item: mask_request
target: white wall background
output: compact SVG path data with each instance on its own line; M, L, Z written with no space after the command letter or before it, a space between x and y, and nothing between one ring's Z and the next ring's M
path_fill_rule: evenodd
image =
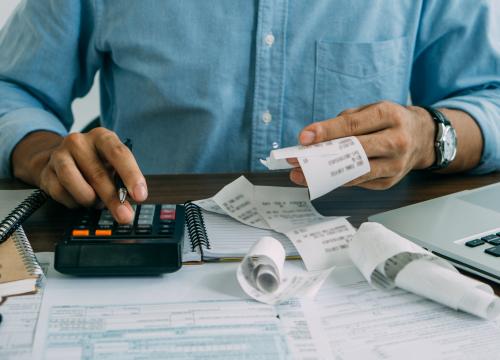
M75 119L75 122L71 131L77 131L81 129L91 120L99 114L99 93L98 86L96 86L97 80L90 92L85 98L75 100L72 106ZM0 30L7 21L9 17L21 0L0 0Z

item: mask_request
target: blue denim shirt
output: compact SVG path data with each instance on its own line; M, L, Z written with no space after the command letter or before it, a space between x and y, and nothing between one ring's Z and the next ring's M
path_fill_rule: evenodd
M258 0L127 0L29 0L23 2L0 34L0 177L10 176L9 161L12 150L21 139L34 130L48 130L65 135L72 124L71 101L88 93L96 71L101 70L102 123L123 138L132 137L136 157L144 173L233 172L264 170L258 159L263 158L274 148L295 145L299 131L311 122L334 117L344 109L383 100L406 104L410 95L414 104L460 109L471 114L480 125L486 143L477 174L500 168L500 6L497 0Z

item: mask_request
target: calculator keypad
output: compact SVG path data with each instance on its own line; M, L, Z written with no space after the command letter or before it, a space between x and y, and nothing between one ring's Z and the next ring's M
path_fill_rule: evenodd
M128 224L118 224L113 218L111 213L106 209L98 211L94 209L83 211L78 217L72 229L70 237L73 241L98 240L106 240L134 238L152 238L156 237L165 238L173 237L176 226L176 204L145 204L143 205L132 205L135 212L135 217L133 222Z

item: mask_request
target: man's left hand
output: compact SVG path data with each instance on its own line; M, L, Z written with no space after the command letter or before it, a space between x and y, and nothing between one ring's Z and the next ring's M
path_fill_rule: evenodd
M358 108L348 109L335 118L310 124L302 130L299 136L299 142L303 145L309 145L334 139L350 136L357 136L370 161L371 171L347 184L370 189L386 189L396 184L412 169L423 169L432 165L435 160L435 153L434 144L436 125L431 117L425 109L413 106L406 107L393 103L384 101ZM300 185L307 185L301 169L297 167L291 171L290 176L291 180ZM298 162L294 159L289 162L298 166Z

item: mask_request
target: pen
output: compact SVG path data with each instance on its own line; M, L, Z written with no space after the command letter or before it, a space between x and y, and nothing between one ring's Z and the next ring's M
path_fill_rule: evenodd
M115 174L115 185L118 190L118 195L120 202L120 203L124 203L128 194L127 189L123 182L123 181L120 176L116 173ZM131 139L127 138L124 143L129 149L131 152L132 150L132 143Z

